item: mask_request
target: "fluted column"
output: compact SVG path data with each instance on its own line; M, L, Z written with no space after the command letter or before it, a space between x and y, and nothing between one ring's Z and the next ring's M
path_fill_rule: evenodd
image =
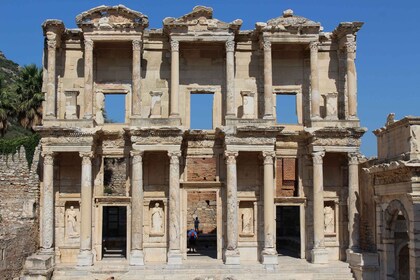
M312 255L312 263L328 263L328 253L325 248L324 239L324 208L323 185L323 158L325 154L324 152L312 152L313 164L313 223L314 233Z
M54 241L54 189L53 184L54 180L53 176L54 172L54 153L48 152L42 152L43 160L43 189L41 198L42 200L42 220L41 243L41 250L47 253L51 252L52 253L54 249L53 245Z
M140 115L141 113L141 41L139 40L133 40L132 43L133 52L132 79L132 115Z
M179 42L175 40L171 40L170 44L171 46L171 77L170 100L170 117L173 117L178 118L179 116L179 104L178 106L179 100Z
M318 61L318 47L319 43L317 42L312 42L309 44L310 50L310 68L311 72L310 76L311 88L311 112L312 110L311 118L314 119L320 119L320 99L319 84Z
M57 42L55 38L53 39L48 39L47 42L48 57L47 76L46 111L45 117L48 119L52 119L56 118L56 54Z
M270 151L268 152L263 152L264 164L264 248L262 252L262 258L263 264L269 265L273 265L278 264L277 252L275 246L274 226L275 221L274 214L274 166L275 151Z
M357 196L359 193L358 163L358 157L357 153L348 153L348 173L349 178L348 185L348 215L349 245L349 249L355 252L357 252L359 248L359 214L357 206Z
M80 252L78 256L78 266L89 266L93 264L92 243L92 164L91 160L93 156L92 152L87 152L85 153L80 153L80 157L82 157L81 187L81 219L80 226L81 224L80 235Z
M168 264L182 264L181 245L181 220L180 216L181 212L180 203L180 172L179 159L181 155L181 151L169 151L168 155L170 159L169 182L169 245L168 260Z
M238 241L238 213L237 190L237 172L236 159L239 153L235 151L225 151L225 156L227 168L227 184L226 188L227 192L227 237L225 253L224 255L225 259L225 264L239 264L240 262L239 258Z
M233 39L226 41L226 45L225 43L226 49L226 103L227 101L226 108L227 108L226 115L228 117L236 117L235 108L236 110L235 101L234 78L234 57L235 43Z
M355 64L356 50L356 44L353 38L352 40L346 43L347 63L347 81L348 103L348 109L349 119L357 119L357 85L356 68Z
M142 161L143 155L143 151L131 151L132 161L131 184L131 217L132 215L131 224L131 246L130 265L144 265L143 242L143 203L144 199L143 182L143 166Z
M272 78L272 59L271 42L267 40L263 42L264 60L264 119L270 119L274 118L273 115L273 101Z
M93 50L94 42L90 39L86 39L84 42L84 85L85 85L84 90L84 119L92 119L93 111Z

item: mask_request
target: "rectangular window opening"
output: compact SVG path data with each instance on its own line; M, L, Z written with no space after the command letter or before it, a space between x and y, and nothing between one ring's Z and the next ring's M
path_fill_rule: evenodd
M190 96L190 128L193 129L209 130L213 129L213 94L209 93L198 93L192 92Z
M297 108L296 99L296 94L292 93L277 93L276 96L276 117L277 123L286 124L298 124Z
M125 123L126 110L126 106L125 101L126 95L124 94L111 94L107 93L105 94L104 95L105 99L103 111L104 122L107 123Z

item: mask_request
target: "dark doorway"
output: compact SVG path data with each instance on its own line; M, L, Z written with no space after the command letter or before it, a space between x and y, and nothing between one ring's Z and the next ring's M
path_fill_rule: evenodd
M103 258L126 257L127 237L127 210L125 206L103 206L103 217L102 240L102 254Z
M299 206L276 206L276 242L277 250L280 255L285 255L295 257L300 257L300 249L301 245L300 234L300 211Z
M206 256L213 259L217 259L217 197L215 191L188 191L187 196L187 232L192 229L197 230L198 238L191 247L187 233L187 245L188 251L187 253L188 257L195 256Z

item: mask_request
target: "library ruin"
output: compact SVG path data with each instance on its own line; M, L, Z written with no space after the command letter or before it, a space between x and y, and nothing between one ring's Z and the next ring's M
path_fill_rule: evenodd
M256 22L254 30L241 30L242 19L226 22L214 19L212 8L197 6L189 13L178 18L165 18L161 29L148 29L148 16L119 5L97 7L76 16L77 29L67 29L61 20L46 20L42 26L45 38L43 88L45 95L43 125L36 128L41 137L39 206L34 200L34 209L39 207L39 250L27 258L23 272L24 279L65 279L66 267L87 273L111 259L119 259L126 272L160 263L177 268L195 259L188 251L187 231L193 228L196 216L202 249L210 258L230 268L255 262L273 273L283 265L279 259L279 252L316 264L347 262L357 279L383 279L387 277L420 279L420 273L415 269L420 261L416 216L418 197L412 194L418 181L420 152L417 148L420 120L413 117L397 121L389 120L385 128L375 131L380 144L378 162L369 161L359 153L360 139L367 130L361 126L357 113L356 36L363 22L342 22L331 32L324 31L320 23L295 15L291 9L266 22ZM192 129L192 98L205 94L211 97L212 129ZM295 121L291 123L284 117L282 103L285 99L292 100ZM123 116L120 122L109 122L106 112L117 106ZM120 102L107 102L112 97L119 98ZM409 144L398 145L398 137Z

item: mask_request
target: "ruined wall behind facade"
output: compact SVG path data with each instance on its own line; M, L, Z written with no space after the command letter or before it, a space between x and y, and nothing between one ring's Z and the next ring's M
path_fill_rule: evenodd
M0 158L0 279L12 279L19 276L26 257L37 251L39 236L38 230L39 190L39 173L38 166L40 154L38 148L35 152L33 163L29 167L25 155L25 149L22 147L15 155L1 155Z

